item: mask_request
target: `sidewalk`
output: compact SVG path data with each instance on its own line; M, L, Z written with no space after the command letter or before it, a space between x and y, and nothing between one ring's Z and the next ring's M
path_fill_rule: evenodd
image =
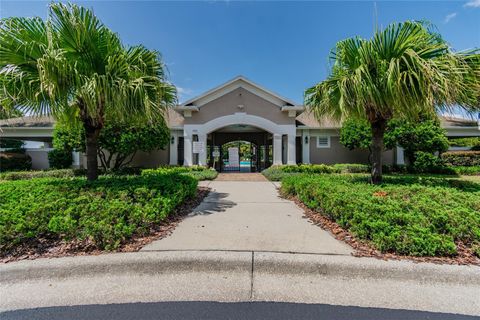
M177 227L169 237L156 241L144 247L141 251L174 250L214 250L313 253L350 255L352 249L346 244L335 239L331 234L312 224L303 215L303 210L298 207L291 201L280 198L275 185L267 181L214 181L204 184L211 188L211 192L203 202L184 220Z

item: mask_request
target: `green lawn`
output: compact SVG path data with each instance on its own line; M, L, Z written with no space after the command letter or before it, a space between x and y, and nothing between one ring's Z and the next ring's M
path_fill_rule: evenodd
M310 208L328 217L350 231L358 238L368 242L381 251L404 255L425 256L454 256L457 252L456 243L463 243L480 255L480 185L478 177L457 178L436 176L400 175L385 176L383 185L375 186L368 183L368 176L363 174L317 174L313 175L302 174L283 178L281 190L284 194L295 195Z

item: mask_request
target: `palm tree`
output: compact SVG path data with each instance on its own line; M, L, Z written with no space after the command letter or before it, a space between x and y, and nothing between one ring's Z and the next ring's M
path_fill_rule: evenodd
M71 4L54 3L50 5L48 19L15 17L1 20L0 31L0 104L7 105L17 105L23 112L39 115L48 114L69 119L72 123L79 119L84 126L86 134L87 178L94 181L98 176L97 142L100 131L107 121L154 121L163 117L165 109L176 102L176 88L166 81L165 69L158 52L149 50L142 46L127 47L122 44L118 36L100 22L91 10Z
M424 23L415 22L393 23L383 30L377 31L371 39L351 38L338 42L330 57L333 63L331 72L327 79L306 90L305 95L305 105L310 108L318 119L328 116L341 121L347 118L361 118L369 121L372 132L372 163L371 182L377 184L382 182L382 165L383 139L387 121L394 117L415 120L419 114L426 113L434 114L438 110L447 110L459 104L469 110L479 109L480 75L479 55L477 51L458 53L453 52L442 38Z

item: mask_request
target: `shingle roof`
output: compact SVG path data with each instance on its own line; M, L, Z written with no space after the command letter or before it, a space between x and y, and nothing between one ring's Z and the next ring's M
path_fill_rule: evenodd
M12 118L8 119L0 120L0 127L53 127L55 123L55 119L51 116L43 116L39 117L31 116L25 116L27 117ZM169 128L179 127L183 126L184 119L182 115L175 111L170 108L167 112L166 120Z
M25 116L27 117L22 117L0 120L0 127L53 127L55 120L50 116L42 116L38 117L30 116Z
M327 117L325 117L319 120L317 120L311 112L307 110L296 117L296 120L302 125L311 128L340 128L341 126L340 122L339 122Z
M445 116L441 116L440 119L442 127L477 127L478 125L477 121L476 121L472 119L468 119L455 117Z
M313 114L307 110L298 116L297 116L296 120L306 127L313 128L341 128L341 123L333 120L326 117L320 120L321 121L316 120ZM442 127L478 127L477 121L470 119L461 118L457 117L445 116L439 116L440 121Z

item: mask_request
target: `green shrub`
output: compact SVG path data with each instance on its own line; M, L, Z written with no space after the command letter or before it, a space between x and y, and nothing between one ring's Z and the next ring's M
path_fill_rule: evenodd
M449 166L448 168L452 170L457 174L462 175L480 175L480 166Z
M50 168L57 169L63 169L70 168L72 164L73 160L72 152L67 150L59 149L55 149L49 152L48 153L48 159Z
M146 235L151 227L164 219L180 204L186 199L195 196L197 181L191 177L172 172L165 171L143 176L104 176L90 183L84 178L48 178L2 182L0 188L2 199L0 203L0 253L4 254L9 250L26 242L38 239L86 240L101 249L114 249L134 235Z
M332 166L334 170L339 172L342 173L369 173L371 169L369 165L363 164L335 164Z
M328 217L348 229L360 239L367 241L383 252L392 252L404 255L427 256L448 256L456 254L456 241L460 241L469 246L480 244L480 194L480 184L456 179L414 176L384 176L384 185L376 186L367 183L368 177L356 175L318 175L314 176L301 175L293 177L287 177L282 180L282 192L296 196L309 207Z
M194 178L199 181L202 180L212 180L216 178L218 174L216 170L202 166L193 166L189 167L179 166L163 166L156 169L146 169L142 170L141 174L142 176L147 175L155 174L165 172L173 172L181 174L190 176Z
M480 150L480 137L469 137L467 138L450 138L449 140L449 144L450 146L459 147L468 147L472 149L470 150Z
M413 168L415 172L420 173L440 173L446 169L444 161L439 157L427 152L416 152L415 156L415 160L413 164Z
M30 170L32 165L31 157L23 152L0 152L0 172L26 170Z
M64 178L82 176L86 175L86 169L53 169L51 170L28 171L24 171L6 172L0 174L0 180L27 180L35 178Z
M480 151L450 151L442 154L442 158L447 164L455 166L480 166Z

